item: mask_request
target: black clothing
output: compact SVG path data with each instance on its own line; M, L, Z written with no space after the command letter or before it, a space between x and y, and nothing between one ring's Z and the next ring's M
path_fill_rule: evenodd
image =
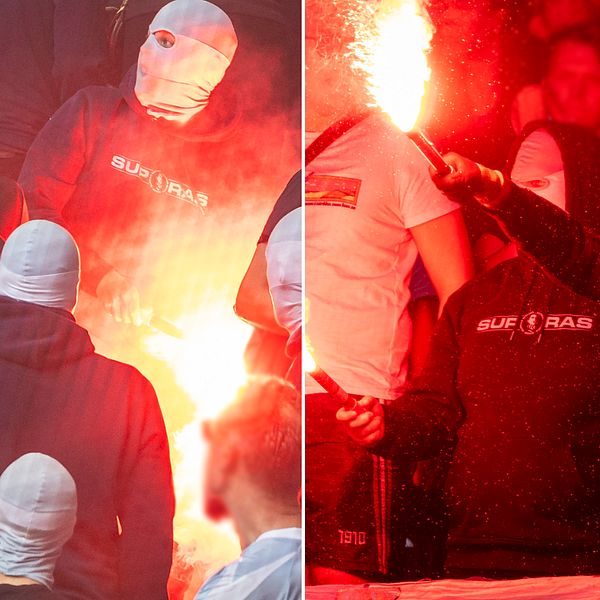
M51 591L43 585L37 585L33 584L29 585L22 585L0 584L0 599L5 600L64 600L65 597Z
M564 169L565 181L565 210L576 218L584 225L600 232L600 204L598 200L598 191L600 187L600 139L588 129L575 125L546 121L534 121L526 126L523 132L514 145L507 164L506 172L511 172L521 144L535 131L544 130L550 134L555 141L560 151Z
M182 128L151 119L134 94L135 71L131 70L119 88L91 86L80 91L59 109L37 137L27 156L20 178L31 218L46 219L65 225L78 243L82 257L82 288L94 295L98 282L113 268L132 279L141 290L155 283L155 297L165 296L164 282L173 272L173 264L197 253L197 246L193 237L181 234L184 224L198 231L206 212L217 208L223 196L222 182L213 175L223 157L207 142L215 142L228 134L234 126L234 114L217 125L212 121L208 108ZM164 265L165 246L172 259ZM198 140L207 141L206 145L195 145ZM162 239L155 239L159 227ZM156 271L162 260L163 272Z
M445 495L449 516L449 530L447 568L469 569L480 574L493 571L521 572L522 576L600 574L600 305L554 282L538 266L518 257L501 264L481 277L466 284L449 299L435 333L426 367L403 397L386 407L386 437L377 450L398 458L421 459L456 444L445 486Z
M569 286L576 292L596 300L600 299L600 233L596 230L587 229L579 221L547 201L529 191L513 185L509 194L496 210L492 211L503 223L508 233L521 245L522 249L533 257L563 283Z
M302 206L302 171L299 171L292 176L285 188L278 198L270 214L257 243L266 243L275 227L283 217L292 211Z
M0 152L23 158L38 132L57 108L81 87L105 81L106 51L104 2L100 0L3 0L0 4L0 32L3 42L0 70ZM14 178L19 174L12 170L3 173Z
M166 583L172 559L172 522L174 506L168 443L162 416L154 390L148 381L134 368L96 354L88 333L76 324L70 313L0 296L0 379L3 393L0 402L0 472L21 455L31 452L44 453L58 460L71 473L77 486L78 502L77 521L73 535L64 547L55 569L55 589L72 600L166 600ZM117 517L122 530L119 535Z

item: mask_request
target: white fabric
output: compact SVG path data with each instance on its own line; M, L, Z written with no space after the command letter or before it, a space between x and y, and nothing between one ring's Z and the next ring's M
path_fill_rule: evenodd
M70 234L62 227L49 221L33 220L19 226L7 239L0 257L0 295L41 305L72 311L76 305L79 281L79 253L75 242Z
M387 599L400 598L404 600L581 600L590 600L598 598L598 592L600 584L600 576L572 576L570 577L546 577L493 581L459 580L422 581L382 585L373 583L368 589L363 585L334 585L307 587L305 596L306 600L339 600L343 598L352 598L356 600L370 600L374 598ZM341 588L346 591L340 593Z
M135 93L140 103L146 107L149 115L176 121L185 122L205 107L212 91L222 79L234 55L237 45L237 38L229 17L218 7L202 0L175 0L161 9L150 24L149 36L140 49L136 76ZM174 46L168 48L161 46L154 35L158 31L169 31L175 38Z
M56 561L66 541L71 537L76 520L77 502L76 486L72 477L62 464L47 455L36 453L31 453L22 456L7 467L0 477L0 574L25 577L51 588L53 583L53 573Z
M519 148L511 174L511 179L519 186L530 190L551 202L563 210L566 206L566 194L564 168L560 148L550 133L542 128L531 133L523 142Z
M266 249L267 271L267 278L277 320L289 333L291 337L296 337L302 325L302 246L303 242L302 227L302 221L303 213L302 208L297 208L284 216L274 228L269 238Z
M397 398L405 382L411 325L407 309L410 276L418 252L409 229L456 210L458 206L436 189L430 178L426 161L409 139L390 124L386 117L377 115L369 118L352 128L306 167L306 281L307 309L305 332L317 363L349 393L371 394L384 399ZM306 394L324 391L311 377L306 377ZM315 138L317 134L307 134L307 144Z

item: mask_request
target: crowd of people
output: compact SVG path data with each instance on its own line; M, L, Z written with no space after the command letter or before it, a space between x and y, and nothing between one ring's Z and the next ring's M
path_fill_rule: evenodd
M598 238L600 207L597 199L600 66L598 7L592 2L545 1L525 3L449 2L430 4L437 31L433 39L433 83L438 94L429 125L441 148L456 149L482 164L453 153L446 156L453 172L441 178L381 112L371 109L353 54L360 3L307 3L306 39L306 337L318 365L357 400L357 409L344 408L308 375L306 379L306 556L308 585L448 577L516 578L600 573L599 415ZM411 335L410 274L418 252L437 295L441 312L433 333L415 320ZM414 369L410 354L429 348Z
M376 13L359 0L305 0L305 168L281 169L300 146L300 2L223 0L126 1L5 0L0 8L7 49L0 105L0 375L3 387L0 456L0 598L84 600L187 599L299 600L302 595L302 508L305 504L306 585L469 577L502 578L600 574L600 237L600 140L600 14L595 0L510 3L483 0L432 2L435 106L428 126L445 155L451 172L441 175L372 102L353 58L359 21ZM192 300L202 275L181 270L180 259L197 260L206 213L257 193L269 195L270 212L238 290L234 311L256 329L247 350L256 373L218 417L205 423L204 512L211 520L233 522L242 555L194 588L171 579L175 504L169 434L152 377L96 351L94 337L109 336L129 345L131 329L163 326L170 307ZM302 369L303 350L355 400L347 407ZM76 307L90 301L102 313L89 330Z
M181 295L193 296L202 273L183 274L178 259L198 257L198 238L210 234L206 213L216 228L226 208L261 192L271 205L278 188L300 164L291 159L300 137L300 3L183 0L104 2L10 1L0 6L0 26L11 46L2 64L3 90L0 99L1 232L0 279L2 410L0 472L0 597L76 599L301 598L301 414L299 369L287 380L275 376L251 377L218 417L205 424L204 507L207 518L231 520L242 550L241 558L192 586L170 570L177 543L173 530L175 503L169 435L162 412L172 399L157 396L154 384L135 367L103 356L94 345L107 336L131 344L131 330L164 325L165 306L182 303ZM300 347L299 234L297 211L291 226L277 217L270 226L268 282L279 305L282 325L290 330L289 348ZM100 325L78 307L87 301L101 314ZM259 131L271 137L254 151ZM300 206L300 187L287 194ZM174 275L183 279L178 286L167 285Z

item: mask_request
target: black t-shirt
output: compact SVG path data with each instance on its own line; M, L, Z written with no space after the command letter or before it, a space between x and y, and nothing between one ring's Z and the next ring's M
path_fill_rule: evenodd
M284 216L302 205L302 172L298 171L290 180L276 202L261 234L258 243L266 243L275 227Z
M8 600L64 600L65 597L60 594L55 593L46 588L45 586L36 584L28 585L20 585L0 584L0 598Z

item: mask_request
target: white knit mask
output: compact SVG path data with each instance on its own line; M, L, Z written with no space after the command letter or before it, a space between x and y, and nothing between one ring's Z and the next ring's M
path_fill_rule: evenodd
M71 235L62 227L50 221L32 220L21 225L8 237L0 256L0 295L45 306L73 311L77 301L80 266L78 249Z
M146 107L149 115L183 123L198 113L207 105L210 94L223 77L234 55L237 45L237 37L229 17L218 7L203 0L175 0L161 9L150 24L148 38L140 49L136 74L135 93L141 104ZM175 38L172 47L162 47L155 34L165 30Z
M31 453L22 456L9 465L0 477L0 574L25 577L52 588L54 568L63 546L72 535L76 520L77 504L76 486L72 477L62 464L49 456L37 453Z

